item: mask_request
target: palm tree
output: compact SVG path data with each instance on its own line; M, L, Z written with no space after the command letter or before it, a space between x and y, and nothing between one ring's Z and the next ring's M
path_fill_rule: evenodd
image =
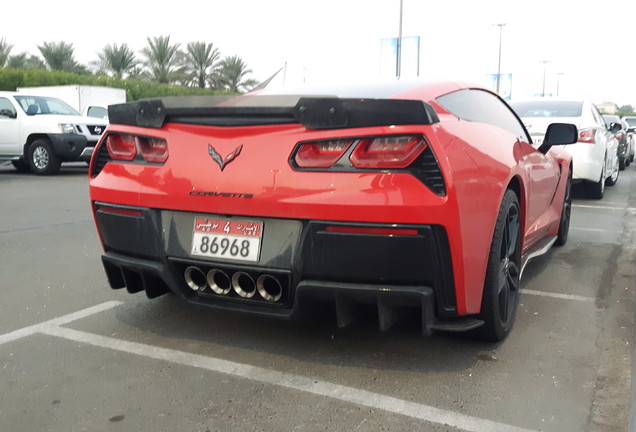
M73 45L62 41L60 42L44 42L43 45L39 45L38 48L43 58L49 69L70 72L77 72L78 70L85 69L74 60L74 50Z
M10 56L8 60L6 65L9 67L19 69L46 69L46 65L44 63L39 57L27 54L28 53L24 52L19 54Z
M6 63L9 57L10 52L13 47L13 45L6 42L4 36L0 41L0 69L2 66L3 68Z
M175 77L175 73L178 73L180 66L179 62L180 56L179 43L170 45L170 36L160 36L152 39L147 37L148 46L142 49L142 53L145 58L145 64L154 80L160 83L171 83Z
M187 72L192 82L200 88L205 88L207 80L214 74L220 54L218 48L215 48L212 43L198 42L191 42L187 44L186 59L186 64Z
M98 53L99 60L95 63L98 68L98 72L111 73L115 78L119 79L123 78L124 74L129 74L137 66L138 62L133 51L125 43L120 46L116 44L109 44L104 47L101 53Z
M213 81L217 88L221 88L233 92L239 93L243 90L248 89L256 85L257 81L253 79L246 79L246 75L250 74L252 70L247 68L247 66L239 56L232 56L230 57L226 57L220 62L217 74L214 75Z

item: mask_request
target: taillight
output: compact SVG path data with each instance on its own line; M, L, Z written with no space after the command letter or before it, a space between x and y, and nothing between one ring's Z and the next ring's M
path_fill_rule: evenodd
M127 134L112 133L105 137L106 147L111 158L115 160L126 161L133 161L139 153L144 161L152 163L164 163L168 157L168 152L167 141L163 139L143 136L138 136Z
M351 155L350 158L352 164L358 168L384 168L389 169L393 168L397 169L407 167L423 152L426 147L426 143L422 137L412 136L396 136L394 137L381 137L362 139Z
M338 161L350 147L354 140L350 139L345 139L341 140L334 140L306 143L302 144L296 153L294 160L299 167L308 168L325 168L330 167Z
M109 134L106 138L106 146L111 159L118 160L130 161L134 159L137 153L135 138L134 136L125 134Z
M140 152L144 160L148 162L159 163L163 163L167 160L168 156L167 142L163 139L144 137L138 137L137 140Z
M578 142L590 143L594 143L595 141L596 129L580 129L579 131L579 135Z
M620 141L621 139L622 141L623 133L621 130L620 132L618 132L614 135L616 139Z

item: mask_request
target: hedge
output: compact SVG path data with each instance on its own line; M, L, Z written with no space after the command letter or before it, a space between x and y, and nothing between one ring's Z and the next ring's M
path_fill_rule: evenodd
M127 101L134 101L139 99L166 96L211 95L228 94L228 92L173 85L162 84L130 79L117 79L104 75L81 75L67 72L43 70L38 69L30 70L6 68L0 68L0 91L14 91L19 87L70 85L85 85L121 88L126 90Z

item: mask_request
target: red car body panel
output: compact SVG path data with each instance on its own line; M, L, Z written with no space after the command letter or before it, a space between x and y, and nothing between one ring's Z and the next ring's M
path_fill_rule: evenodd
M166 139L170 155L163 165L113 161L106 163L98 174L90 178L90 195L94 211L97 203L205 214L235 215L252 218L271 218L363 223L439 225L446 230L450 247L458 316L480 313L486 268L498 211L506 189L512 187L518 192L521 210L522 253L527 254L544 239L557 236L566 186L562 172L567 172L571 162L566 152L554 149L545 156L513 133L490 124L463 120L448 112L437 100L440 96L465 88L461 83L432 84L395 94L392 98L421 100L432 106L440 120L430 125L405 125L316 130L297 124L228 127L169 123L158 129L111 123L103 137L118 132ZM298 142L338 138L375 136L379 135L423 135L435 155L444 179L446 194L441 196L428 188L410 173L389 170L344 172L297 170L289 161ZM239 155L222 169L208 155L209 144L224 158L241 146ZM104 137L97 147L104 146Z

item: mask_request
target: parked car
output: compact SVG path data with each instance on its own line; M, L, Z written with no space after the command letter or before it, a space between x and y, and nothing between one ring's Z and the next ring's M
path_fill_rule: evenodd
M585 182L584 186L588 195L592 198L599 199L603 198L605 185L613 186L617 181L619 174L618 144L613 134L621 127L616 125L611 131L606 126L603 118L598 110L591 102L584 100L565 100L546 98L514 101L510 104L529 131L535 146L540 146L548 125L554 122L574 123L577 127L579 132L578 144L568 146L567 151L572 155L574 163L573 182Z
M625 116L621 119L626 122L628 126L627 131L627 135L628 139L631 143L629 158L630 163L634 162L634 158L636 150L636 116Z
M385 331L409 308L421 316L422 331L474 331L487 341L504 339L512 327L520 294L520 278L527 260L567 240L571 210L571 156L559 146L577 141L576 126L558 123L548 128L541 148L534 148L522 123L500 97L489 90L452 83L398 82L374 86L309 88L278 93L270 91L238 97L194 97L157 99L109 106L110 126L96 148L89 171L90 200L104 252L102 260L111 287L144 292L151 298L171 291L188 303L276 317L294 318L306 307L319 308L331 303L340 327L349 324L361 309L377 310L379 326Z
M89 161L96 143L107 126L107 121L81 116L76 110L61 100L55 98L11 92L0 92L0 161L10 161L17 170L24 172L30 171L39 175L52 175L58 172L62 162Z
M627 132L628 128L628 124L617 115L602 115L607 128L611 129L613 124L617 124L622 127L613 134L618 143L617 150L619 161L619 169L624 170L631 162L629 158L630 154L630 150L629 148L631 140L629 140Z

